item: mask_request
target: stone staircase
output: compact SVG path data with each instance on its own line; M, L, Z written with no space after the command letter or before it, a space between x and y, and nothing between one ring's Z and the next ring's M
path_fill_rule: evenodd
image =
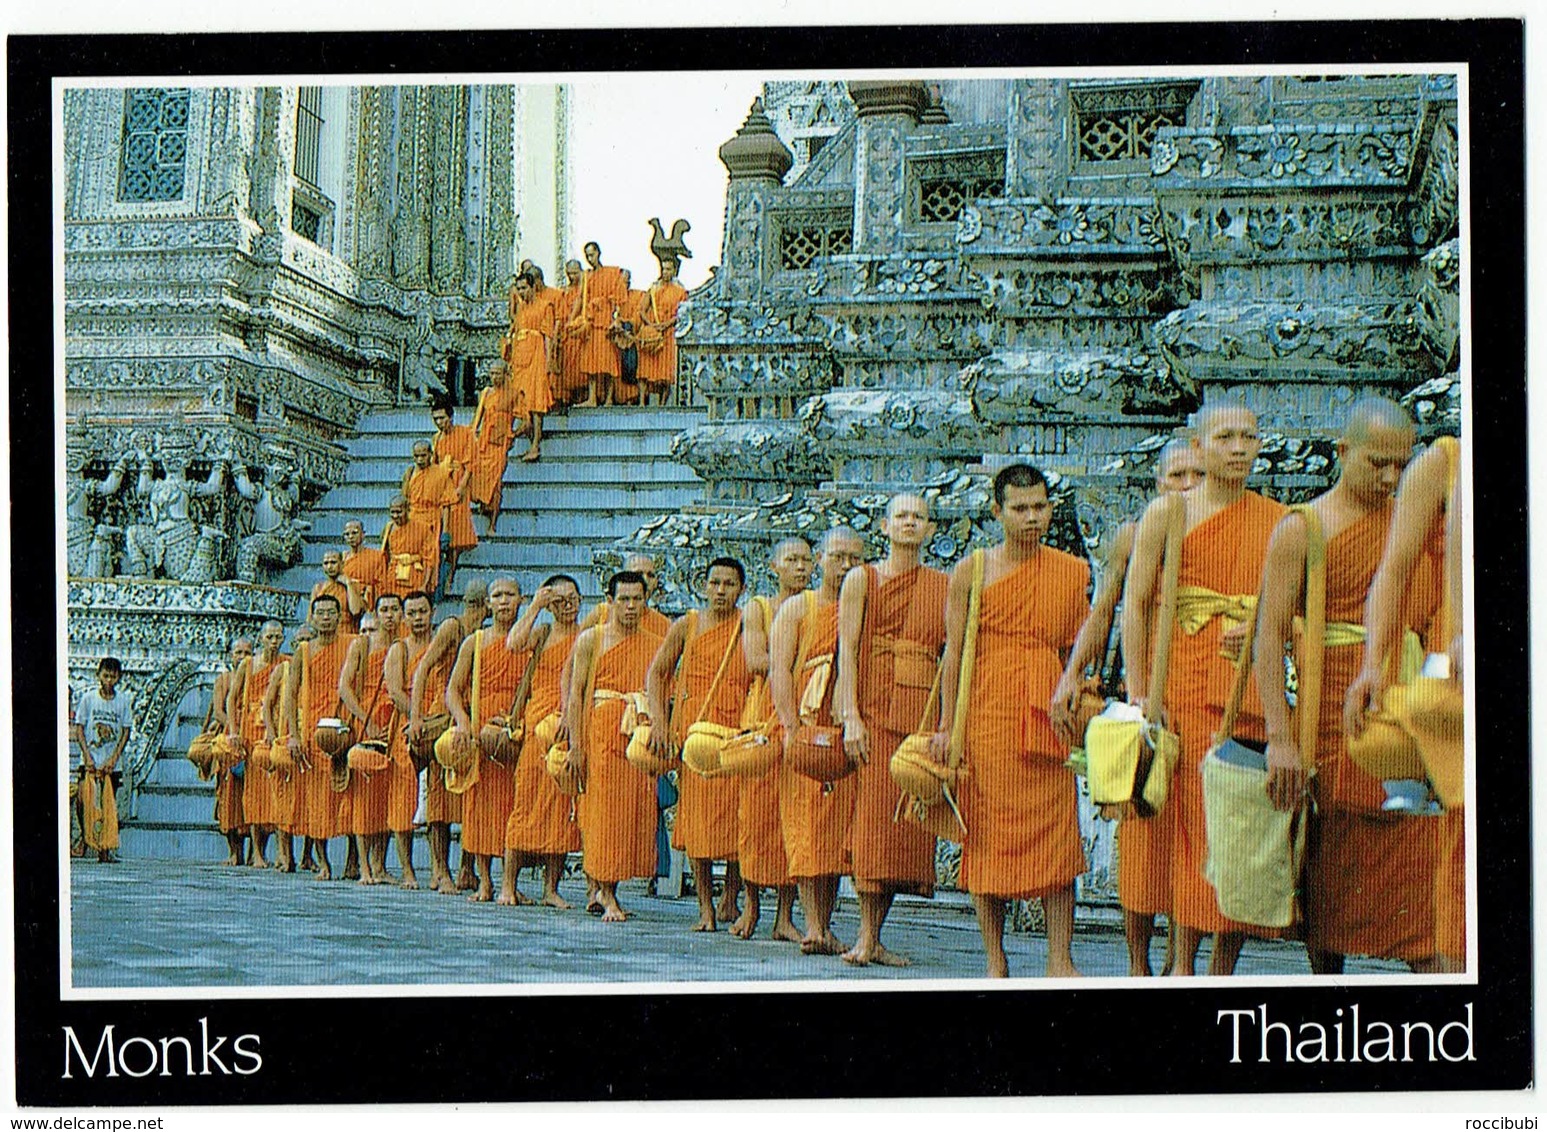
M700 500L703 483L689 468L669 458L674 435L705 419L702 411L621 407L558 413L547 418L542 460L532 465L516 460L526 441L517 439L504 481L502 512L495 537L484 537L485 520L473 517L481 543L463 557L455 589L472 576L490 577L494 572L513 571L528 594L547 576L563 571L578 579L587 606L599 597L604 580L591 568L592 551L634 533L643 523ZM211 689L208 680L188 691L168 728L149 776L139 785L122 828L123 853L129 857L219 861L227 849L213 821L213 783L201 782L184 754L205 715ZM375 545L386 522L386 506L411 458L412 443L432 433L425 409L400 409L371 414L360 421L356 437L345 443L350 457L347 481L330 491L304 516L311 523L301 564L272 583L304 595L319 577L322 550L341 545L343 524L353 517L364 522L368 542ZM416 838L416 867L427 866L423 838ZM472 409L458 409L456 423L470 423ZM297 598L297 619L304 615L304 598Z

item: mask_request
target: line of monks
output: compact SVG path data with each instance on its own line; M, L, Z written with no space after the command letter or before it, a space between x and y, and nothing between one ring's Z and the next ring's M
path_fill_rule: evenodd
M702 932L734 918L734 934L749 939L759 922L762 889L777 894L773 936L857 964L906 965L881 939L895 895L933 892L937 834L890 777L889 760L907 735L923 736L936 763L950 758L952 731L964 737L964 770L957 779L962 884L974 901L990 976L1008 974L1002 934L1009 900L1040 898L1047 918L1049 975L1073 975L1074 880L1087 870L1077 819L1078 778L1068 764L1079 693L1104 666L1120 600L1122 654L1148 658L1156 628L1168 501L1161 497L1120 534L1092 600L1088 562L1043 544L1053 509L1043 474L1020 463L995 476L992 510L1003 540L944 574L919 561L934 529L923 497L896 495L885 516L886 557L865 563L863 539L846 526L828 530L816 552L801 538L779 544L770 564L776 592L743 602L748 578L735 558L715 558L703 574L703 606L673 621L651 608L656 564L638 555L608 581L607 600L582 621L578 586L565 575L548 579L525 606L514 578L468 585L461 613L434 624L432 598L385 573L371 597L375 624L357 634L336 594L318 593L292 655L282 654L283 626L271 621L217 685L217 720L244 749L283 746L294 770L247 772L238 825L250 831L255 865L277 833L276 866L293 870L294 836L329 878L328 840L350 836L362 884L388 883L386 843L395 838L403 887L417 887L410 845L419 805L430 842L431 888L512 905L530 902L515 884L521 867L542 866L544 903L567 908L557 889L567 854L582 853L590 910L623 922L618 883L656 875L657 781L625 757L634 725L647 718L651 753L669 762L695 725L764 729L783 752L803 728L838 728L849 766L824 783L795 772L787 755L759 778L704 777L680 763L673 843L691 862ZM1148 975L1156 916L1170 924L1169 974L1193 974L1203 937L1213 935L1209 972L1231 974L1245 935L1272 933L1224 919L1207 879L1200 760L1216 736L1248 622L1256 622L1255 676L1233 734L1267 741L1269 799L1281 809L1314 802L1298 928L1316 973L1338 972L1345 954L1401 958L1417 970L1460 970L1465 959L1464 824L1459 808L1435 818L1388 814L1381 785L1348 759L1347 740L1379 706L1404 629L1438 632L1446 539L1460 537L1446 440L1414 456L1414 425L1400 405L1372 397L1353 404L1337 444L1340 478L1311 504L1326 534L1327 642L1314 775L1300 767L1283 660L1305 601L1305 520L1245 486L1260 445L1255 414L1235 401L1206 406L1188 440L1168 445L1157 465L1157 489L1185 499L1175 638L1162 710L1183 744L1168 803L1152 818L1117 811L1119 872L1132 975ZM408 746L440 714L465 745L510 713L523 676L530 676L519 758L419 775ZM332 760L314 742L318 721L333 716L388 746L389 768L334 789ZM839 877L851 876L861 909L852 947L832 933ZM452 824L477 877L453 878L448 864ZM1147 664L1127 663L1125 697L1143 706ZM1428 646L1461 661L1459 631ZM711 893L714 862L726 864L719 905ZM492 863L504 859L497 895Z

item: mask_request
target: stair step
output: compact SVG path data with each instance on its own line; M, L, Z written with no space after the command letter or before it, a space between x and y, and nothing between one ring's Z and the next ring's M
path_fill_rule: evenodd
M701 484L693 470L663 457L633 461L625 466L612 457L551 457L545 452L542 460L529 464L513 459L509 462L503 481L507 488L535 482L568 484L574 482L606 484L641 483ZM352 458L349 475L349 486L362 485L390 487L396 491L408 462L401 459L362 455ZM322 498L325 503L334 493L330 492Z
M505 487L502 494L502 515L522 510L635 511L654 513L677 509L688 499L696 498L696 489L672 485L647 484L573 486L561 491L550 485ZM343 523L362 514L380 516L384 527L389 503L397 491L393 486L352 483L329 492L312 510L313 530L319 533L342 533ZM372 519L370 538L379 535L379 529ZM329 518L337 520L336 528L326 523Z
M578 409L548 414L544 420L545 427L557 432L606 432L624 430L671 432L681 431L708 420L704 410L666 410L651 408L611 407L599 409ZM395 409L367 414L356 426L357 439L376 434L383 435L432 437L434 429L426 409ZM471 425L475 412L470 408L458 408L453 415L454 423Z

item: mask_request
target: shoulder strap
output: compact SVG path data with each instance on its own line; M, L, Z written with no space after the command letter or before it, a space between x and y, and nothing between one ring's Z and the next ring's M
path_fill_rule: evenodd
M702 722L713 703L732 656L739 646L744 625L744 612L738 617L736 625L719 667L701 706L695 722Z
M1297 710L1301 761L1308 768L1314 768L1320 717L1325 641L1326 609L1326 540L1319 516L1308 503L1292 506L1291 511L1301 515L1306 525L1307 536L1305 596L1304 644L1298 676Z
M1453 545L1446 530L1441 602L1436 620L1440 650L1448 649L1455 632L1454 623L1456 612L1452 607L1453 582L1460 567L1460 548ZM1447 463L1447 485L1445 499L1445 515L1447 520L1456 504L1456 492L1459 476L1460 445L1456 437L1439 437L1434 443L1444 452Z
M298 668L298 692L299 722L303 728L310 713L309 668L310 641L302 641L296 648L295 658Z
M1163 708L1175 618L1177 583L1183 538L1185 534L1186 500L1181 494L1172 497L1167 518L1167 530L1162 569L1162 579L1158 623L1153 644L1151 672L1146 703L1146 714L1152 723L1159 719Z
M529 658L506 716L508 724L512 726L523 717L530 694L530 690L538 660L545 647L552 630L552 623L546 623L537 629L535 637L529 639Z
M818 610L816 591L808 590L804 594L805 610L801 620L800 635L795 663L794 672L797 682L808 658Z
M1218 732L1215 738L1216 744L1230 738L1237 718L1250 672L1256 621L1254 616L1246 621L1246 632L1241 645L1241 653L1236 663L1234 676Z
M960 767L964 758L966 718L970 704L971 688L975 665L977 640L986 566L986 550L979 549L973 553L971 564L971 585L961 658L958 674L956 704L947 757L948 766Z
M589 730L590 714L594 705L596 673L604 652L605 634L605 625L595 628L596 636L595 645L587 672L584 688L584 698L581 704L577 722L582 730L588 756L593 752L589 752Z
M482 679L481 660L484 632L481 627L473 632L473 642L472 672L469 709L468 713L475 733L481 725L480 708Z
M380 539L381 550L385 554L389 553L389 535L393 525L390 520L384 527Z

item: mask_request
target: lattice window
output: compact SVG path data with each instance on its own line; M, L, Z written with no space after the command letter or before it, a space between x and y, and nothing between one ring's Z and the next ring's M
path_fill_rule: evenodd
M321 243L323 215L295 200L292 204L291 230L314 243Z
M920 183L919 218L923 223L954 223L960 216L964 207L976 199L983 197L1002 198L1004 191L1002 172L996 175L971 177L924 179Z
M1187 104L1198 87L1196 82L1178 85L1146 84L1124 87L1104 87L1074 90L1073 95L1078 141L1078 156L1081 161L1099 163L1148 161L1157 131L1164 126L1185 126Z
M806 270L817 257L846 254L852 251L853 243L852 225L844 224L827 226L810 225L790 226L781 228L779 244L780 265L783 270Z
M119 200L129 202L158 202L180 200L184 191L188 125L190 110L190 92L187 88L157 89L140 88L126 91L121 156Z
M324 120L322 114L322 87L299 87L298 92L294 169L297 176L314 186L318 184L320 139Z

